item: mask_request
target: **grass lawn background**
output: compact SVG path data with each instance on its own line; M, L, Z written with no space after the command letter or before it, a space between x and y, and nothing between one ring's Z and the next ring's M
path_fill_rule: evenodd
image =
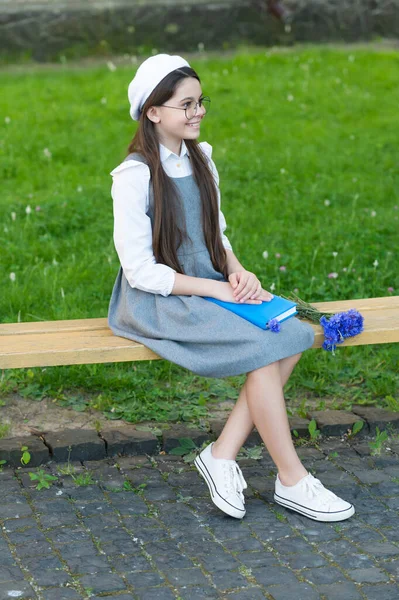
M193 58L190 63L201 76L203 92L212 98L211 109L202 126L200 140L209 141L220 176L223 209L228 225L226 232L241 263L259 276L264 288L287 295L294 290L307 302L398 295L399 160L398 155L399 54L396 50L359 47L306 46L289 49L244 49L231 56ZM136 125L129 117L126 90L137 66L117 63L117 68L103 64L80 68L64 65L58 69L28 66L0 69L0 167L2 187L0 198L0 308L1 322L105 317L119 262L114 248L110 171L123 159ZM31 399L49 398L82 411L89 405L111 417L132 420L196 420L205 417L212 402L237 397L246 375L224 379L203 378L164 360L148 362L6 370L1 373L0 392L3 403L13 391ZM334 356L322 350L306 351L285 389L289 413L303 414L308 406L350 408L352 403L374 404L399 409L398 384L399 344L339 348Z

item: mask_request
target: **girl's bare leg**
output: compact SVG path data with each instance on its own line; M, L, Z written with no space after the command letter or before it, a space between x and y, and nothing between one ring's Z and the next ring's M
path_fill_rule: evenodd
M216 458L235 459L240 449L253 429L254 425L247 403L246 390L246 381L242 388L238 399L228 418L228 419L219 437L212 447L212 453ZM294 368L302 354L297 354L277 361L280 367L280 372L283 386L287 382Z
M278 469L281 482L286 485L293 485L308 473L297 456L292 440L283 393L283 388L301 354L297 354L248 373L247 378L236 404L231 413L222 432L212 448L212 453L215 458L226 458L234 459L255 425L270 454Z

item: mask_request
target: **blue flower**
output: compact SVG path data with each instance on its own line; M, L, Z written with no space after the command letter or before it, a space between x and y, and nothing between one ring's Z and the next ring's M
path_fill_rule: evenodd
M343 343L345 339L357 335L363 331L364 318L359 312L354 309L349 309L348 311L332 315L329 319L325 316L321 317L320 322L324 331L324 336L323 349L330 351L334 351L336 345Z
M268 322L268 326L271 331L275 333L277 333L281 330L280 323L275 317Z

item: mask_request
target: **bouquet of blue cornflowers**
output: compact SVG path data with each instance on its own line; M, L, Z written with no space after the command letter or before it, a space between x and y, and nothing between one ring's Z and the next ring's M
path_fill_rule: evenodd
M321 324L324 332L324 340L322 348L333 353L337 345L343 343L345 339L357 335L363 331L364 318L356 309L350 309L344 312L333 314L320 311L308 303L299 298L294 292L292 297L281 296L289 300L294 301L297 305L297 314L298 318L307 320L317 324ZM271 331L277 332L280 331L280 324L276 319L272 319L268 324Z

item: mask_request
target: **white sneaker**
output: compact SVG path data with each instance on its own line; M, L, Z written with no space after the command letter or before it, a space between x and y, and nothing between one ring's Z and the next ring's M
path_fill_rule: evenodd
M326 489L321 482L310 473L303 478L293 486L285 486L281 483L278 474L276 478L274 500L279 504L306 516L314 520L326 522L332 522L344 520L352 516L355 512L354 506L337 496L331 491Z
M216 458L212 455L212 447L214 442L212 442L195 458L194 463L202 477L205 479L209 489L213 503L220 509L227 514L238 519L242 519L245 515L246 511L244 506L245 502L243 491L247 486L240 468L235 460Z

